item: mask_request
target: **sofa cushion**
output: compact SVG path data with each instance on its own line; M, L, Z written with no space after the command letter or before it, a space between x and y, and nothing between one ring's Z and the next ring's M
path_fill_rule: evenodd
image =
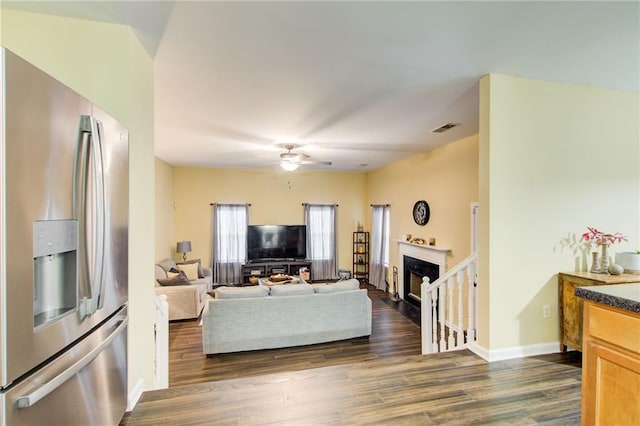
M190 263L192 264L183 264L177 265L178 270L186 274L187 278L190 280L195 280L199 278L198 275L198 265L194 263Z
M356 279L348 279L350 280L340 281L335 283L325 284L312 284L315 293L325 294L323 293L333 293L346 291L350 291L359 289L359 281Z
M184 272L180 272L180 273L170 277L166 278L157 279L158 283L163 286L170 286L189 285L191 284L188 278Z
M214 291L216 299L228 299L249 298L264 297L268 296L269 292L269 287L261 286L251 286L249 287L219 287Z
M272 297L287 296L300 295L313 294L314 292L313 287L309 284L288 284L286 285L274 285L270 287L270 294Z
M165 258L156 265L160 266L165 272L169 272L172 269L177 269L177 266L175 262L171 259Z

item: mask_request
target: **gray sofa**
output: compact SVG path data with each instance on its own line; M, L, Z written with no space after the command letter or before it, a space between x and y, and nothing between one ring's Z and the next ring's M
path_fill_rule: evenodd
M210 297L202 315L203 323L202 329L204 354L212 354L306 345L371 335L372 305L365 289L359 289L358 280L348 280L332 284L295 284L267 286L239 287L221 287L215 290L215 298Z
M191 261L198 264L198 277L189 277L193 278L183 285L163 285L159 283L169 279L170 271L179 269L179 265L170 259L164 259L155 266L155 291L156 295L166 294L169 307L169 320L174 320L198 318L204 307L207 297L207 292L212 288L212 283L211 268L203 267L196 261Z

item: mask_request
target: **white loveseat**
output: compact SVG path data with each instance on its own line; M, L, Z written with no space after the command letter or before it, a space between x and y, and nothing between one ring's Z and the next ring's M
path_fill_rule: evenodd
M155 266L155 291L156 295L166 294L169 307L169 320L190 319L199 317L204 307L207 297L207 293L210 289L212 284L211 269L206 267L202 267L197 261L192 261L199 264L197 264L198 275L183 285L163 285L159 283L169 279L170 270L180 270L185 265L179 265L169 259L164 259Z
M371 335L372 321L372 304L365 289L359 289L359 282L354 279L331 284L295 284L267 286L239 287L221 287L215 290L216 298L210 298L203 314L203 324L202 329L204 354L212 354L306 345Z

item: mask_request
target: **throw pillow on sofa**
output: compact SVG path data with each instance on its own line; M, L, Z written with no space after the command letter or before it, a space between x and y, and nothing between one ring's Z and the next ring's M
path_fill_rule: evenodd
M190 264L183 264L177 265L177 267L181 272L185 273L188 279L190 280L194 280L198 279L198 265L194 263Z
M157 265L161 267L165 272L165 273L169 272L173 269L177 269L176 263L173 260L165 258L160 262Z
M191 259L193 260L188 260L184 262L178 263L178 265L189 264L197 264L197 270L198 278L203 278L205 277L204 272L204 270L201 264L201 259Z
M171 274L171 277L164 279L157 279L158 283L163 286L173 286L186 285L190 285L190 281L184 272L181 272L177 274Z

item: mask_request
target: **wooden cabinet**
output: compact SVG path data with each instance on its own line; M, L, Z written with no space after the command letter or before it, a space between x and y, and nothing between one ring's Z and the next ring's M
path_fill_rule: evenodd
M253 262L242 265L242 269L243 283L250 283L250 277L262 278L281 273L289 275L298 275L306 281L308 282L312 281L311 261L271 261L269 262Z
M568 346L569 347L582 351L583 300L575 296L575 288L581 287L616 284L635 282L640 282L640 275L626 274L616 275L602 274L598 274L586 272L577 272L573 273L558 273L559 306L560 336L560 348L562 352L566 352Z
M369 278L369 232L353 232L353 277L359 280L368 282Z
M584 340L582 382L582 425L640 425L640 314L619 309L588 300L584 300Z

